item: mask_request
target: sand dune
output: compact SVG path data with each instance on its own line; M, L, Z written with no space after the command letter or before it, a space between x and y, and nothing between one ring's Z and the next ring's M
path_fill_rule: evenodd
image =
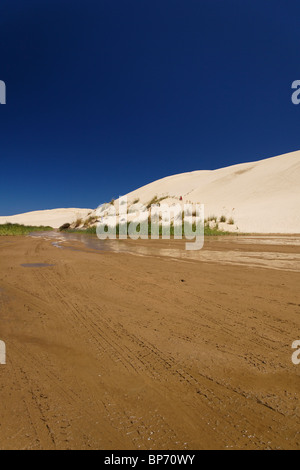
M213 171L200 171L172 176L157 181L128 194L128 199L132 202L138 198L142 203L147 203L156 195L160 197L171 196L166 202L177 202L181 196L184 202L204 203L206 216L215 215L219 217L224 214L227 218L233 217L235 224L237 231L263 233L300 233L300 151L251 163L241 164Z
M52 210L38 211L12 216L4 217L0 217L0 224L11 223L15 223L19 224L40 226L41 225L46 226L50 226L54 228L58 228L65 223L71 223L75 222L79 218L86 218L91 211L91 209L56 209Z
M204 203L206 217L212 216L232 218L235 223L231 226L226 224L223 228L239 232L266 233L300 233L300 151L292 153L255 162L236 165L212 171L198 171L167 177L147 185L128 194L129 204L137 200L146 205L155 197L166 197L164 203L172 204L178 203L182 197L182 203ZM26 224L47 225L57 228L65 223L72 223L78 218L86 218L92 209L59 209L55 210L34 212L10 217L0 217L0 224L7 222Z

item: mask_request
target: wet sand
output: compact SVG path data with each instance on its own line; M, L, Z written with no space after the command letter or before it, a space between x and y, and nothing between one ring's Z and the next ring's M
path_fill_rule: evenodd
M292 364L292 342L300 338L300 237L227 237L207 240L203 251L186 254L182 241L138 241L114 242L104 250L78 240L2 237L0 241L0 340L5 341L7 349L7 365L0 367L0 449L233 449L300 449L300 412L299 407L300 367Z

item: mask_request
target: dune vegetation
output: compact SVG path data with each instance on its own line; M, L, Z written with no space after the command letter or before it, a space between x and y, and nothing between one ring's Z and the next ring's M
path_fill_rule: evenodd
M204 236L219 236L228 235L231 233L223 230L220 230L218 224L214 227L212 227L206 222L204 226ZM70 228L66 226L60 228L60 231L63 231L71 233L80 233L93 235L97 235L97 228L94 224L94 226L86 228L78 229L74 228ZM119 223L116 227L116 235L118 236L120 232L124 233L124 228ZM173 224L171 224L170 231L170 237L174 237L175 228ZM150 223L147 227L147 231L143 235L151 236L151 227ZM159 226L159 236L162 237L163 228L161 224ZM182 224L182 236L184 239L184 224ZM137 232L140 232L141 229L140 226L137 226ZM196 229L195 223L193 226L194 233ZM127 223L127 234L128 230L130 223Z
M6 223L8 224L4 224L0 225L0 236L18 236L27 235L33 232L50 231L54 230L52 229L54 228L47 226L25 226L25 225Z

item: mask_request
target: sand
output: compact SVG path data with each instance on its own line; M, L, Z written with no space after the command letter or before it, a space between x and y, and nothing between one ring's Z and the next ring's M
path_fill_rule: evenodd
M300 184L300 151L288 154L255 162L237 165L213 171L197 171L168 177L145 186L129 194L128 198L132 202L137 199L146 204L156 195L160 197L169 197L163 202L178 203L181 196L184 203L204 203L206 217L214 215L218 217L224 215L227 219L234 218L234 231L253 233L300 233ZM228 225L225 230L232 229Z
M300 234L300 151L293 153L249 163L236 165L212 171L197 171L173 176L161 179L128 194L129 205L137 200L146 205L156 196L166 198L162 203L184 205L185 203L204 204L206 217L215 216L220 217L225 216L228 222L232 218L233 224L221 224L220 228L230 232L259 233ZM10 217L0 217L0 224L8 222L30 225L49 225L56 229L65 223L72 223L79 218L86 219L89 215L97 215L92 209L58 209L50 211L41 211ZM115 204L118 211L118 199Z
M4 224L8 223L28 225L37 226L49 226L54 228L58 228L66 223L71 223L75 222L78 218L87 218L89 213L91 212L91 209L75 209L59 209L40 211L36 211L18 215L12 216L4 216L0 217L0 224Z
M0 241L0 339L7 345L7 366L0 366L0 449L228 449L300 449L299 420L300 366L292 365L292 343L299 338L299 258L300 250L299 239L244 239L208 240L199 260L180 258L185 243L168 241L122 242L130 250L147 248L146 256L139 250L137 254L94 251L78 242L73 242L73 249L57 249L50 240L2 237ZM228 252L238 252L238 262L233 264L225 257ZM54 265L42 268L25 268L20 265L32 263ZM289 254L288 265L273 264L277 258L283 259ZM269 260L266 266L258 266L252 261L255 256L257 260ZM165 257L162 250L170 253Z

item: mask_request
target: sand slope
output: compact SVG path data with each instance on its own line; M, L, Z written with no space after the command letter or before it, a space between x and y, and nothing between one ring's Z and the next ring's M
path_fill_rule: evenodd
M50 226L54 228L58 228L62 225L66 223L72 223L79 218L86 218L91 211L91 209L74 209L60 209L40 211L30 212L28 213L5 217L0 217L0 224L11 223L15 223L27 225L44 226Z
M179 202L181 196L183 204L188 202L205 204L205 217L214 216L219 217L223 215L234 219L235 225L225 225L226 230L230 229L241 232L264 233L300 233L300 151L256 162L236 165L212 171L197 171L168 177L154 182L128 194L129 204L137 200L146 205L155 197L167 197L164 203L174 204ZM7 222L26 224L47 225L57 228L65 223L72 223L78 218L86 218L92 209L59 209L50 211L41 211L9 217L0 217L0 224Z
M300 233L300 151L292 153L256 162L237 165L213 171L196 171L191 173L181 174L165 178L143 187L129 194L128 197L131 202L139 198L141 203L148 203L156 194L158 197L171 196L170 202L177 202L182 195L183 202L204 203L206 216L214 215L219 216L223 215L233 218L239 231L263 233Z

